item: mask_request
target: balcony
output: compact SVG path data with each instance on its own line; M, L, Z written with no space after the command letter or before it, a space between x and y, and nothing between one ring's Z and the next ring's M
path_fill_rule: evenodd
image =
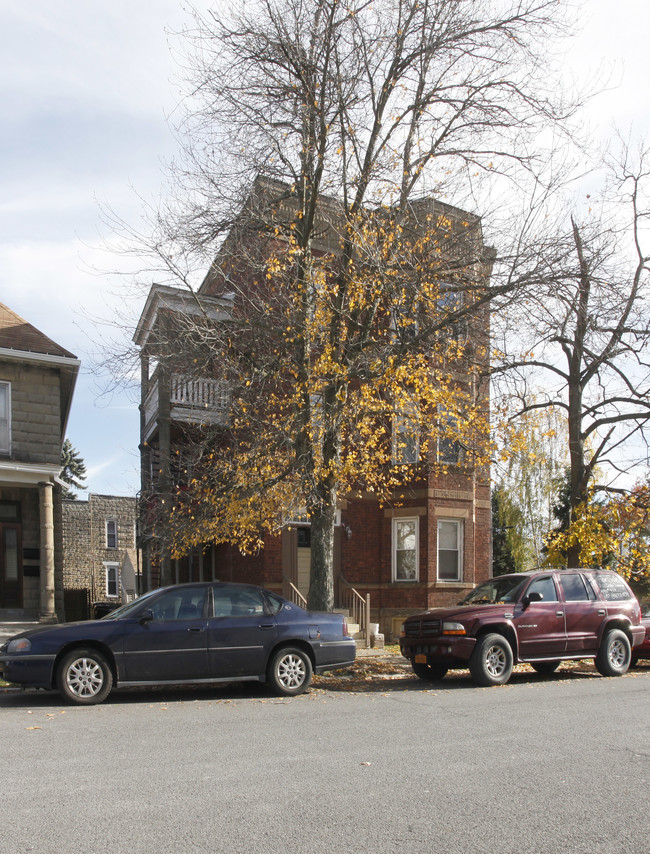
M227 422L230 405L230 393L225 384L210 378L196 378L173 373L170 380L170 421L198 425L222 425ZM147 442L157 428L160 408L160 386L159 377L154 374L144 405L145 425L143 438Z

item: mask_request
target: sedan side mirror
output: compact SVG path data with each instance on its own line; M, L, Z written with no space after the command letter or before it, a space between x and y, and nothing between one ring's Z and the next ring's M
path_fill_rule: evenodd
M154 619L154 615L152 609L146 609L140 614L139 619L140 624L144 624L149 622Z

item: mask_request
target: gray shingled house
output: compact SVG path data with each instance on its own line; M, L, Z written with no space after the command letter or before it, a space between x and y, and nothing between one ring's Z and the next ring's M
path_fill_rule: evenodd
M61 494L56 480L61 470L60 457L80 362L74 355L53 341L5 305L0 302L0 618L37 618L45 622L53 622L64 617Z

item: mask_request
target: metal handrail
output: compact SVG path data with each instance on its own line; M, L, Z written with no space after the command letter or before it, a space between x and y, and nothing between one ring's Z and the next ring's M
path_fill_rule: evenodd
M370 643L370 595L362 596L343 576L339 576L339 599L341 606L349 610L351 618L351 622L356 623L359 627L361 634L368 644Z
M295 604L306 609L307 607L307 600L299 590L285 575L283 578L283 582L285 590L285 596L291 600Z

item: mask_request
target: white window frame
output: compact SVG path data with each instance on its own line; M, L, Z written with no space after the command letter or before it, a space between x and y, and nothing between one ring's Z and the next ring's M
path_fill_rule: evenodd
M116 519L112 518L110 519L106 519L105 524L105 547L108 549L118 549L118 524ZM115 544L110 546L109 541L109 528L110 524L114 526L114 534Z
M6 416L0 416L0 425L6 425L7 441L6 446L0 445L0 453L5 454L11 454L11 445L12 447L11 436L11 383L7 381L0 381L0 388L5 389L6 399ZM0 430L0 438L2 434Z
M463 565L464 561L463 552L464 530L464 520L456 518L449 518L439 517L437 521L437 540L436 563L436 570L437 580L442 583L455 583L462 582L463 578ZM457 573L455 578L440 578L440 529L441 523L456 525L457 559Z
M392 581L396 583L411 583L419 581L419 516L407 517L400 516L392 518L392 542L391 546L392 564ZM400 525L407 523L413 523L415 532L415 545L414 549L415 555L415 578L398 578L397 574L398 566L398 551L397 547L398 541L398 529Z
M119 562L103 562L105 570L105 581L106 597L110 599L114 599L119 597ZM114 581L115 593L110 593L111 583L111 576L114 572Z

